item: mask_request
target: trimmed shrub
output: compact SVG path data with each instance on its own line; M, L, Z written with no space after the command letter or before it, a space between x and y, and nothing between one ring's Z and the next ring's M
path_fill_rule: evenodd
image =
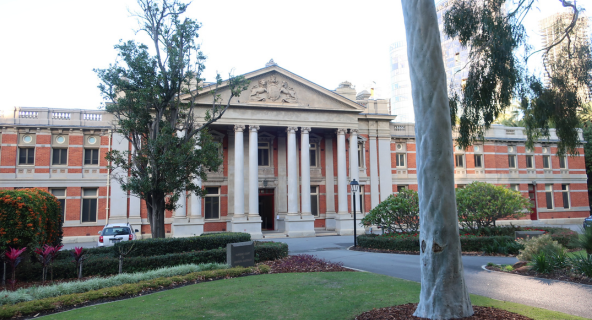
M558 254L566 249L549 235L550 234L546 234L541 236L528 239L522 239L516 240L521 244L525 247L524 248L517 257L520 261L532 261L535 255L536 255L544 251L547 255L552 254Z
M120 248L125 252L133 245L133 249L126 257L151 256L163 255L165 254L209 250L221 248L226 248L227 243L233 243L251 241L251 234L238 232L227 232L225 233L205 234L200 236L181 238L149 239L119 242L113 246L114 251L118 253Z
M529 200L521 195L521 193L507 188L503 186L497 186L483 182L473 182L465 187L456 190L456 199L459 222L463 229L468 229L476 231L485 227L495 227L497 219L510 218L518 218L524 215L531 206Z
M391 195L379 204L364 217L361 222L366 225L373 225L380 226L386 229L403 232L417 232L419 228L419 205L418 194L415 190L403 189L396 195Z
M544 251L540 251L539 253L533 255L531 265L533 270L540 273L549 273L553 271L554 269L554 263L551 254Z
M358 245L367 248L393 250L400 251L419 252L420 249L419 236L415 235L407 236L403 235L399 236L383 235L385 236L373 235L360 235L358 238ZM463 252L467 252L484 251L484 248L488 246L495 246L496 248L502 246L507 247L508 253L517 253L517 250L514 250L514 238L509 236L496 236L488 237L466 236L461 236L461 248Z
M160 268L188 264L215 263L226 263L226 248L221 248L212 250L187 252L181 253L173 253L148 257L144 256L136 257L128 257L123 264L123 272L128 273L149 271ZM92 276L105 276L119 273L119 262L116 257L104 255L92 255L87 253L88 257L83 264L83 277ZM284 243L266 242L255 242L255 262L260 262L282 258L288 256L288 245ZM72 259L68 260L64 259L59 261L54 262L54 279L77 278L77 271ZM29 263L22 266L17 273L17 278L23 281L28 280L37 280L41 274L41 266L38 264L33 264Z
M18 248L28 247L33 248L41 247L46 244L54 246L61 244L63 232L62 231L62 219L59 201L52 195L40 189L32 188L31 189L9 190L0 190L0 251L3 252L9 247Z

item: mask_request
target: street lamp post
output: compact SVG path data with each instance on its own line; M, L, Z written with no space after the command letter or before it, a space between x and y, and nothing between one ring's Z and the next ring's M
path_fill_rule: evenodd
M356 212L356 191L357 193L359 187L359 183L354 179L353 179L350 184L351 190L353 197L353 209L354 229L354 247L358 246L357 245L357 231Z

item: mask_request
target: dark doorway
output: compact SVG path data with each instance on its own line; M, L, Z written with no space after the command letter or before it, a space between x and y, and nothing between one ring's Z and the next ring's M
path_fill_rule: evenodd
M537 208L536 193L536 185L532 184L528 184L529 198L532 206L531 210L531 214L530 216L531 220L538 220Z
M262 220L262 230L274 230L274 189L259 189L259 214Z

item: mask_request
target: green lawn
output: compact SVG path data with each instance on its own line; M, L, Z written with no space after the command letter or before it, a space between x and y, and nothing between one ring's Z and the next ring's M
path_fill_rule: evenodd
M333 273L298 273L262 275L215 281L193 285L126 300L82 308L50 316L48 319L176 319L196 318L215 319L353 319L355 315L371 309L418 301L420 287L418 283L371 273L353 272L337 272ZM583 319L559 313L473 295L471 299L475 305L492 306L519 313L537 319Z

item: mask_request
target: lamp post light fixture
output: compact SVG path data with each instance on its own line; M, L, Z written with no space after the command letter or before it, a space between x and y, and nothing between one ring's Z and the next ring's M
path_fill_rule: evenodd
M357 232L356 211L356 193L359 189L359 183L354 179L353 179L350 184L351 191L353 196L353 209L354 229L354 247L357 247Z

